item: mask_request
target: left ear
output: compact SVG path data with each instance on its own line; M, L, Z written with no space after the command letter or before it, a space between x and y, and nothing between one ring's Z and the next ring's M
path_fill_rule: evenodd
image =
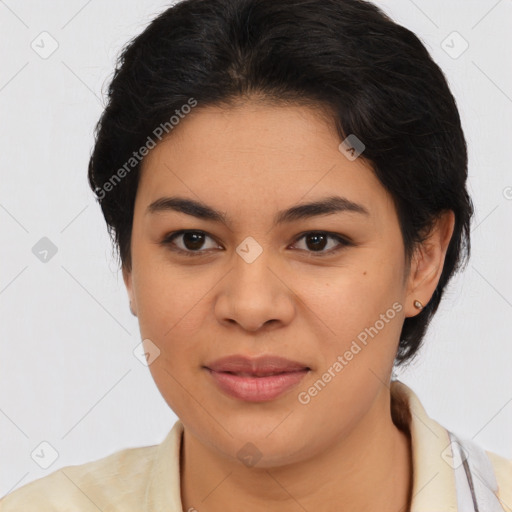
M408 278L406 302L404 308L406 317L412 317L420 312L414 305L414 301L418 300L426 307L436 288L443 270L446 253L453 233L455 222L455 213L451 210L446 210L440 214L427 238L420 244L416 248L411 259L411 266Z
M133 290L132 275L131 269L129 271L123 263L122 272L123 278L127 291L129 299L129 305L132 315L137 316L137 308Z

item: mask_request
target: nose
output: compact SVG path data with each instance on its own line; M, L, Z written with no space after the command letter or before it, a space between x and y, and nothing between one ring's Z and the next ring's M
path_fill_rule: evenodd
M291 289L291 285L277 264L270 259L264 251L256 260L249 262L236 255L233 268L222 281L221 287L215 306L215 313L220 322L230 325L235 324L247 331L255 332L262 329L275 329L290 323L295 313L294 293Z

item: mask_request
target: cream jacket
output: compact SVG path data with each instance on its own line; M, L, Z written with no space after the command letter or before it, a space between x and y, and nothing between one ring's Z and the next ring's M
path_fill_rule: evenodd
M98 460L79 465L65 467L15 490L0 500L0 512L61 512L68 511L99 512L183 512L180 497L180 471L179 464L180 446L183 424L178 420L160 445L125 449ZM473 506L458 504L455 467L450 450L450 432L428 416L415 393L407 386L399 381L392 381L391 390L393 419L396 424L407 427L411 435L413 459L413 483L412 500L410 512L473 512ZM506 512L512 512L512 461L482 450L491 462L497 488L491 494L492 500ZM481 508L478 512L488 512L498 510L489 506L487 510ZM479 476L473 475L475 482L481 484Z

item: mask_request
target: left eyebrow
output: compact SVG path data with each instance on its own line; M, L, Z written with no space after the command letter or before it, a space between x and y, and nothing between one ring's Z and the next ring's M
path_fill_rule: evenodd
M370 212L362 205L340 196L332 196L312 202L299 204L277 213L273 222L274 226L280 224L287 223L319 216L345 212L363 214L361 215L370 216ZM151 214L168 211L174 211L196 217L200 219L218 222L228 225L229 221L225 213L215 209L199 201L184 197L173 196L171 197L162 197L151 203L146 210L146 214Z

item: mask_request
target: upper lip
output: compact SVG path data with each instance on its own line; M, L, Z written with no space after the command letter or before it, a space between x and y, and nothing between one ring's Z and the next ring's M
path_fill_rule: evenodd
M308 370L310 369L307 365L281 357L269 355L256 357L249 357L241 355L230 355L216 360L206 365L206 368L218 372L245 373L256 376L298 371Z

